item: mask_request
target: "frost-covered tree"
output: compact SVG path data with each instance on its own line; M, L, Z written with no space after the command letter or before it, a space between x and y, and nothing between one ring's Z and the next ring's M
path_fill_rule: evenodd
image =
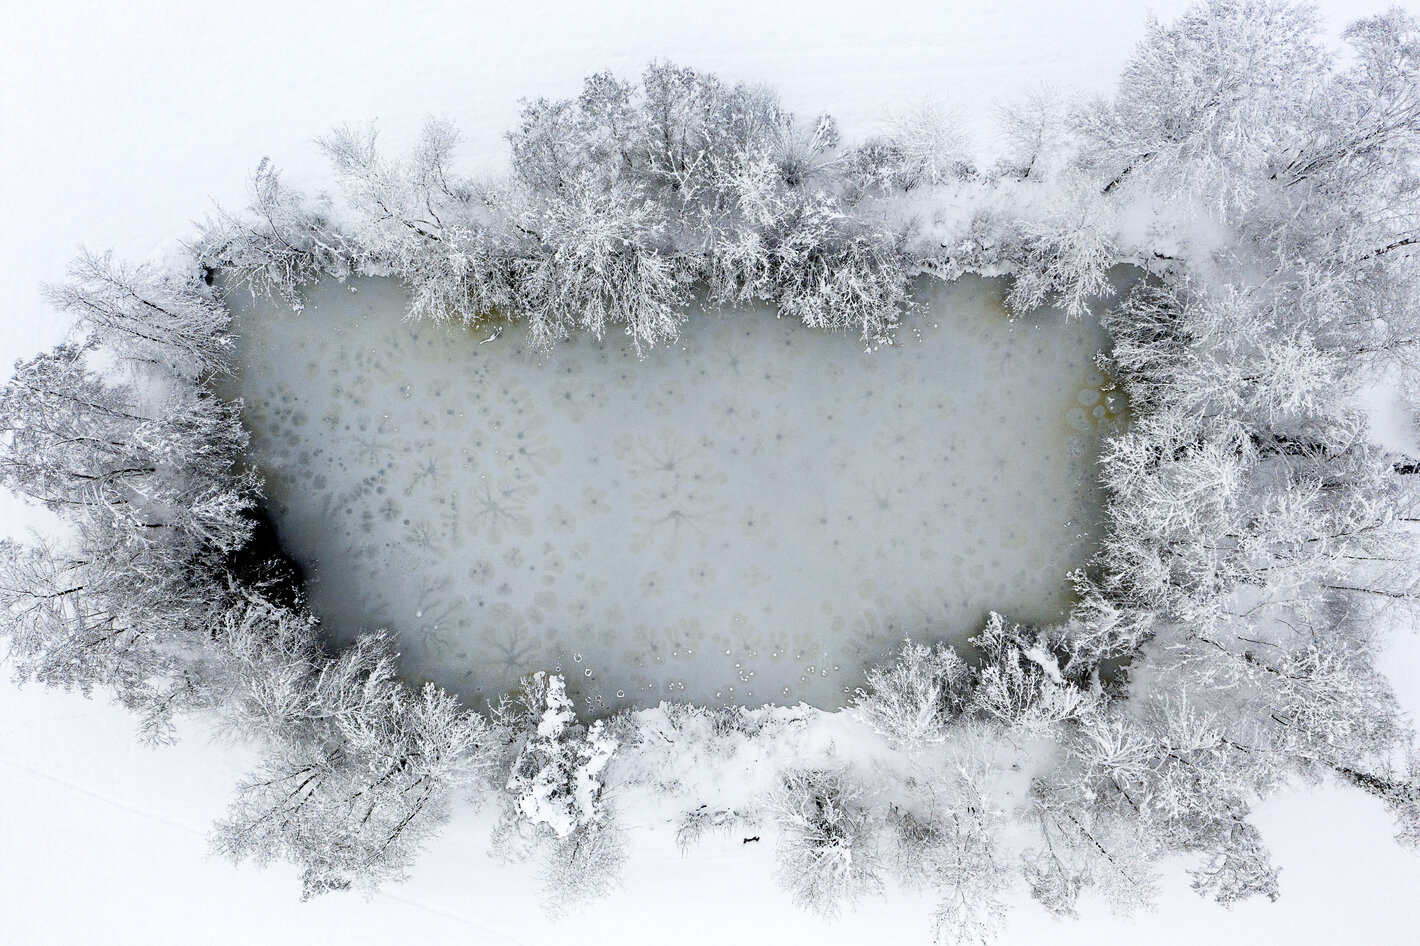
M252 502L250 479L232 470L240 461L247 439L234 407L201 388L179 384L155 386L109 380L88 363L97 343L92 337L81 344L64 344L19 364L0 395L0 485L71 518L109 518L134 541L174 555L189 554L199 544L227 552L244 543L250 526L243 514Z
M996 173L1027 179L1049 179L1072 155L1068 103L1047 87L1036 87L1002 106L999 111L997 125L1002 142L1002 155Z
M579 726L562 677L538 672L525 680L520 698L529 717L537 719L534 733L524 742L512 767L508 785L518 817L534 825L544 826L560 837L567 837L580 827L601 817L602 784L599 777L617 747L601 720L584 729Z
M972 757L966 765L958 764L933 781L931 797L919 812L895 807L888 814L888 833L892 842L894 875L906 888L934 890L938 899L933 915L937 942L951 946L988 946L995 941L1005 917L1004 893L1013 881L1013 871L1005 856L1002 836L1005 813L984 788L986 760Z
M484 719L460 710L455 699L431 684L414 693L398 679L392 641L384 635L366 636L306 677L268 681L278 691L259 697L283 716L256 771L243 780L225 817L214 826L213 850L235 861L288 860L302 869L304 896L353 887L371 890L386 880L400 879L423 841L446 819L452 795L496 748Z
M852 189L868 193L900 191L906 192L918 187L952 183L971 177L975 172L967 140L951 112L940 102L924 101L890 115L886 131L855 148L844 157L845 174Z
M831 165L838 138L835 124L827 115L802 123L783 107L773 90L757 86L725 84L717 76L666 62L651 63L637 83L627 83L605 73L588 77L578 98L560 101L536 100L525 104L519 128L510 133L514 174L538 192L555 192L584 177L641 184L668 206L693 219L691 211L722 212L730 208L718 207L716 181L748 157L766 155L785 188L806 189Z
M1207 705L1228 746L1256 765L1313 778L1330 775L1379 795L1391 805L1406 833L1405 786L1410 783L1406 761L1413 753L1414 734L1389 685L1375 666L1377 644L1376 617L1352 605L1344 624L1330 625L1323 620L1293 618L1289 621L1225 624L1178 642L1156 658L1154 673L1167 673Z
M1113 295L1108 271L1119 260L1119 254L1103 211L1094 198L1083 200L1079 194L1059 194L1050 210L1037 215L1025 215L1011 221L1012 228L1005 254L1015 266L1015 276L1005 302L1014 313L1026 313L1046 304L1058 305L1069 317L1080 318L1088 312L1091 301Z
M262 159L252 176L250 200L243 214L220 210L203 224L190 250L208 272L221 272L226 285L246 288L252 295L278 299L298 312L303 306L304 288L320 278L344 279L350 274L352 263L346 238L330 219L330 199L323 195L311 200L283 184L278 171L268 159Z
M944 741L951 723L967 706L975 679L964 660L948 645L939 643L932 648L909 640L904 643L894 663L888 666L869 668L866 674L867 688L857 690L853 705L866 721L893 744L909 750Z
M623 330L638 352L676 337L688 297L689 277L667 238L668 223L663 208L630 185L579 180L564 185L555 198L538 202L520 224L539 233L539 254L517 265L517 309L526 321L533 346L545 350L578 329L599 338L611 327Z
M411 290L411 316L472 326L508 313L513 303L511 261L525 255L507 219L494 209L498 187L479 184L456 175L449 163L459 138L448 123L428 122L412 154L402 162L389 159L378 150L375 129L341 126L319 141L335 171L345 199L357 221L348 235L359 271L374 275L392 275Z
M319 619L298 600L292 606L279 603L263 589L235 582L228 604L215 623L214 647L208 658L208 677L223 730L235 739L283 739L305 725L310 703L311 684L326 656L319 635Z
M234 409L191 381L163 377L149 357L162 349L146 347L138 364L143 373L130 382L108 379L89 363L97 342L93 337L82 343L62 345L17 365L15 374L0 392L0 485L57 513L70 529L65 543L25 548L10 542L0 565L0 623L17 677L86 693L103 689L139 712L146 738L167 739L174 712L205 703L201 666L206 635L224 604L223 562L248 540L251 525L247 513L254 500L254 481L240 466L246 439Z
M501 708L500 715L509 730L526 732L511 765L505 792L506 809L495 831L495 850L509 858L537 858L545 905L550 913L559 914L583 901L604 894L615 885L625 856L625 838L604 795L603 772L619 745L602 720L585 727L579 724L562 676L538 672L524 678L515 704Z
M1313 8L1283 0L1205 0L1169 24L1152 21L1132 60L1125 66L1115 97L1084 112L1079 125L1092 146L1087 150L1107 192L1126 185L1144 187L1169 199L1197 200L1221 212L1235 212L1254 200L1258 175L1282 144L1283 123L1297 116L1324 80L1327 62L1318 42L1318 22Z
M234 340L225 330L230 317L225 308L207 295L196 273L172 273L149 265L130 266L114 260L111 254L95 254L85 250L70 264L66 283L45 287L47 299L57 309L74 317L78 333L93 335L119 358L160 374L185 379L201 379L226 369Z
M1066 734L1067 760L1033 785L1032 798L1044 841L1031 886L1056 911L1070 912L1074 894L1089 887L1101 888L1115 909L1131 909L1149 904L1153 894L1147 863L1166 853L1198 853L1202 860L1193 871L1195 889L1225 904L1258 894L1277 899L1277 874L1254 826L1246 821L1250 799L1273 786L1283 773L1276 758L1240 749L1220 728L1217 717L1197 711L1186 699L1163 695L1148 700L1139 716L1131 715L1128 704L1115 703L1085 717Z
M1138 286L1105 318L1115 337L1110 363L1127 376L1131 403L1148 410L1162 410L1216 430L1227 424L1341 445L1353 438L1360 418L1346 407L1360 379L1343 368L1357 340L1322 313L1287 311L1273 292L1229 284L1200 292L1184 286Z
M902 316L909 306L908 287L909 270L892 233L878 228L849 226L847 233L834 233L841 213L828 202L817 201L796 217L774 246L769 267L775 300L784 314L796 317L809 327L854 331L869 347L890 342Z
M1384 13L1354 21L1342 34L1355 54L1350 66L1329 78L1324 93L1309 99L1298 133L1274 158L1271 178L1287 188L1310 181L1325 188L1353 186L1363 180L1381 184L1414 181L1413 150L1420 131L1420 21L1397 6Z
M1162 852L1155 840L1148 835L1137 818L1064 791L1053 781L1036 779L1031 788L1030 807L1041 839L1039 845L1023 854L1023 874L1033 897L1056 917L1077 917L1079 896L1087 890L1097 893L1111 910L1125 915L1151 905L1156 895L1158 877L1153 865Z
M879 894L883 890L875 824L870 811L862 803L862 790L840 771L823 769L805 769L786 772L769 803L781 826L778 879L798 906L829 919L864 896Z
M619 886L627 857L628 836L614 816L609 815L600 822L588 824L578 831L564 838L540 840L537 877L545 909L553 916L560 916L579 906L607 895Z
M1099 701L1098 680L1080 676L1081 668L1072 665L1067 652L1055 640L1035 629L1007 623L1001 615L992 612L983 631L971 640L982 657L969 707L973 710L998 720L1010 728L1026 733L1040 735L1062 722L1077 719L1093 711Z
M86 536L72 550L7 541L0 548L0 634L7 640L7 658L17 682L34 682L90 696L103 691L138 715L140 736L147 742L163 742L172 739L174 715L208 704L209 695L202 687L200 656L203 628L215 620L221 588L200 575L175 569L172 561L118 540L98 522L93 528L101 533L89 547Z

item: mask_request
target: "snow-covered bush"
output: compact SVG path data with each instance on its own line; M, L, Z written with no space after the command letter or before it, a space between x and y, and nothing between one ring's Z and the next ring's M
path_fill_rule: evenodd
M458 140L453 127L433 120L425 125L419 144L404 162L391 161L378 150L375 129L341 126L319 141L334 169L354 225L342 238L358 273L393 276L410 288L411 316L471 325L502 317L514 303L512 262L522 256L522 236L489 209L500 189L456 177L449 163Z
M945 741L951 721L966 707L974 681L971 671L953 648L943 643L930 647L905 641L893 665L869 668L866 673L867 688L857 690L853 704L866 721L893 744L909 750Z
M1059 723L1079 719L1093 712L1099 701L1098 681L1081 680L1068 663L1062 668L1059 649L1039 631L1017 625L1009 625L1001 615L992 612L983 631L972 641L983 657L970 705L972 709L999 720L1011 729L1039 736Z
M1078 197L1061 195L1056 206L1041 216L1025 216L1013 222L1011 244L1003 253L1015 267L1015 278L1005 301L1014 312L1022 313L1034 310L1047 303L1057 305L1072 317L1082 317L1088 312L1090 302L1113 294L1108 271L1119 259L1119 250L1114 244L1101 211L1094 200L1084 201Z
M1070 156L1070 115L1067 101L1046 87L1038 87L1001 106L997 123L1003 143L1002 155L994 172L1001 176L1025 179L1033 177L1048 179Z
M202 291L196 272L170 273L148 265L130 266L114 260L111 254L95 254L85 250L71 263L66 283L45 287L45 295L53 307L74 317L76 330L92 336L134 370L159 378L189 382L183 388L226 369L235 342L226 330L230 319L227 309L214 297Z
M770 803L780 825L778 880L799 906L829 919L863 897L882 892L876 825L869 810L861 804L862 790L839 770L807 769L786 772Z
M967 140L950 111L940 102L924 101L890 115L887 132L866 142L845 155L846 175L853 189L865 192L903 190L951 183L970 178L975 172Z
M544 198L535 218L525 220L540 233L540 254L517 265L517 307L528 326L529 339L535 347L546 350L575 331L586 331L599 338L610 326L620 327L639 351L676 337L688 296L689 280L668 239L669 223L662 207L636 186L579 179L568 183L554 197Z
M565 682L560 675L538 672L525 679L520 694L521 710L536 728L523 744L513 764L507 785L518 817L533 825L545 827L561 839L602 817L602 784L598 779L617 746L600 719L584 729L577 722L571 699L566 695Z
M755 821L745 813L731 808L712 808L707 804L703 804L682 814L677 824L676 833L676 841L682 852L687 852L708 837L714 835L728 835L734 828L751 826Z

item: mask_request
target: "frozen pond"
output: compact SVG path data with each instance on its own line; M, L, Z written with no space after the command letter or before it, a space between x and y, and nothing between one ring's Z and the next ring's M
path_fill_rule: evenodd
M963 639L978 630L989 608L1032 623L1058 621L1070 604L1065 574L1088 558L1097 535L1096 442L1120 409L1092 362L1107 340L1094 322L1067 322L1055 311L1010 323L1001 308L1001 282L970 278L918 286L924 309L908 321L895 346L867 354L852 336L810 330L765 310L693 314L679 342L637 359L621 334L575 339L541 360L528 354L516 325L497 337L402 320L404 291L391 280L317 286L300 315L272 303L236 300L242 371L236 381L283 545L306 569L310 599L336 641L377 626L397 632L407 674L434 680L470 698L497 694L528 670L560 668L592 708L680 699L706 703L808 702L834 708L860 683L862 671L903 639Z

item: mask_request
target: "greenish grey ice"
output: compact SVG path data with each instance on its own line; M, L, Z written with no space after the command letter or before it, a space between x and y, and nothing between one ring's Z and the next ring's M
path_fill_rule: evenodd
M767 310L692 314L679 341L637 358L622 335L573 338L546 357L531 356L516 325L498 335L401 320L405 292L389 279L319 284L299 315L271 302L235 304L241 369L235 380L283 545L307 570L309 597L336 642L378 626L398 634L405 670L473 698L498 694L532 669L560 669L592 709L673 699L708 703L841 705L863 672L903 640L963 639L977 632L989 609L1034 623L1058 621L1070 607L1066 573L1086 561L1100 532L1094 464L1098 439L1123 413L1093 358L1108 343L1097 323L1047 311L1011 322L1002 310L1000 281L970 278L918 286L922 309L907 320L896 344L867 354L853 336L806 329Z

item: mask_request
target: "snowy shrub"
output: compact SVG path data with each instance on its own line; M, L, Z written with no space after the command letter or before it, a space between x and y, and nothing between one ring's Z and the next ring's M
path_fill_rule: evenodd
M890 232L870 229L844 234L835 233L839 212L828 204L809 207L773 245L766 294L771 292L781 311L811 327L855 331L869 347L889 343L909 303L907 285L909 272Z
M883 891L874 825L870 812L860 804L862 792L839 771L808 769L786 772L770 804L780 824L778 880L799 906L829 919L863 897Z
M226 330L230 317L226 308L200 290L195 273L171 273L149 266L129 266L115 261L109 253L97 255L85 250L71 263L66 283L45 287L46 298L57 310L73 315L77 331L90 334L122 360L141 371L187 383L187 387L227 368L234 341Z
M984 630L972 641L982 656L976 687L972 695L971 708L999 720L1012 729L1034 735L1042 735L1061 722L1078 719L1093 712L1099 701L1097 686L1064 674L1070 672L1069 666L1062 668L1059 654L1039 632L1017 625L1008 625L1002 616L992 612Z
M358 223L346 237L360 273L394 276L410 288L411 316L472 326L508 313L514 301L512 262L523 255L521 238L511 223L489 209L502 188L478 185L458 177L448 165L457 141L457 134L447 123L428 122L412 155L403 162L394 162L381 155L373 128L340 127L320 141Z
M1013 246L1005 252L1016 268L1015 279L1006 300L1008 307L1016 313L1030 312L1047 303L1058 305L1071 317L1083 317L1089 310L1090 301L1114 294L1109 279L1109 268L1119 260L1119 253L1095 203L1062 196L1058 206L1042 217L1025 217L1015 222Z
M995 173L1022 179L1046 178L1071 156L1069 110L1066 102L1047 88L1039 87L1002 106L998 114L998 129L1003 142L1003 155Z
M540 256L519 265L515 305L527 322L530 341L538 349L546 349L575 331L586 331L599 339L609 326L622 327L638 352L676 337L687 299L688 279L665 237L668 225L661 208L634 187L579 179L566 185L555 197L545 200L537 217L526 222L542 235Z
M627 858L628 836L613 817L608 815L602 821L587 825L567 837L544 842L539 864L538 877L545 909L553 916L562 915L578 906L607 895L619 886L622 869Z
M676 841L683 854L711 835L727 835L736 828L752 826L755 820L749 815L736 809L720 808L713 808L703 803L696 808L683 813L678 820L676 831Z
M857 690L853 704L866 721L893 744L911 750L946 740L950 723L966 707L973 676L966 664L950 646L940 643L931 648L908 640L900 650L896 662L886 667L872 667L867 670L867 689Z

